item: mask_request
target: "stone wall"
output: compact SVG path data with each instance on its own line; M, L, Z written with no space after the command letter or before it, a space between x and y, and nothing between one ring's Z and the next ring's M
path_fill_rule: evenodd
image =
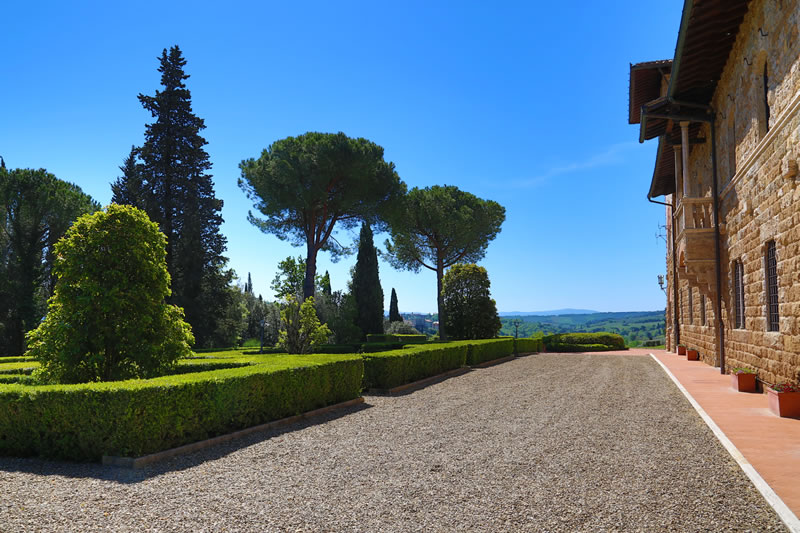
M745 365L757 369L761 380L768 382L798 381L800 366L800 176L796 176L800 145L800 0L754 0L744 20L712 101L717 114L716 126L719 188L721 201L720 220L723 225L722 244L722 318L724 325L727 369ZM690 324L686 312L688 282L680 280L681 342L698 349L706 362L714 365L717 355L713 316L715 297L709 293L706 298L707 326L701 326L699 292L694 293L694 321ZM689 176L692 196L712 196L711 125L706 125L703 130L709 142L692 146ZM778 332L768 332L764 260L766 243L772 240L776 242L780 326ZM732 264L739 259L744 267L745 328L734 329ZM763 77L765 63L768 76L769 125L765 119ZM671 260L668 256L666 265L671 272ZM668 308L672 307L670 290Z

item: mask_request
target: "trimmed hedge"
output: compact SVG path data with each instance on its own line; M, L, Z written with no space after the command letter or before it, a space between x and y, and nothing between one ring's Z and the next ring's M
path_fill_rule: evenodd
M532 353L539 353L542 349L542 339L526 338L519 338L515 340L515 353L519 354Z
M612 333L602 332L600 333L572 333L548 335L543 338L543 343L548 351L559 352L602 351L621 350L626 349L624 339L622 336Z
M509 338L456 341L454 343L466 345L468 350L466 356L466 365L473 366L512 355L514 352L514 339L510 337Z
M452 343L429 346L410 346L400 350L367 354L363 354L364 366L364 388L388 389L446 372L464 366L466 362L467 346Z
M33 455L75 460L99 460L103 455L140 456L359 397L365 365L359 356L318 355L248 358L255 363L245 367L160 377L152 379L70 385L31 386L20 384L0 385L0 455L28 456Z

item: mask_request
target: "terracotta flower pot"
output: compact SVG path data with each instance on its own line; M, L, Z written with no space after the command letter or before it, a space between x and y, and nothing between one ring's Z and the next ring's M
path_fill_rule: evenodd
M756 392L756 374L748 373L740 373L738 374L731 374L731 380L732 388L740 392Z
M686 347L682 345L678 345L678 355L686 355Z
M778 392L770 388L767 388L769 408L772 412L781 417L796 418L800 418L800 392Z
M699 354L697 350L692 349L688 349L686 353L687 357L687 360L692 360L694 361L699 360Z

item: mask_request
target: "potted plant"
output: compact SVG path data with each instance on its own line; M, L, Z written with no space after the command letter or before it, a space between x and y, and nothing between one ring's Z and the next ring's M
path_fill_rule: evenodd
M686 355L686 346L683 344L678 344L678 355Z
M756 371L748 368L740 367L731 369L731 380L732 388L740 392L756 392Z
M687 360L691 360L694 361L699 360L699 354L698 350L694 349L687 349L686 352Z
M786 383L780 383L767 388L769 408L772 412L781 417L800 418L800 388L794 384Z

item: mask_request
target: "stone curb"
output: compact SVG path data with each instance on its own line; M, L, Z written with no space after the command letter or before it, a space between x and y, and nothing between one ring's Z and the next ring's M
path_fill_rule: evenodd
M390 389L380 389L372 388L367 390L367 394L378 395L392 395L419 389L432 384L437 383L446 379L467 373L471 371L471 367L464 367L455 369L433 376L409 383L404 384Z
M257 432L284 426L306 419L325 414L335 410L359 404L364 402L363 396L351 400L313 410L297 415L281 419L200 441L138 457L102 456L102 464L106 465L132 469L138 469L150 464L162 461L166 459L200 450Z

